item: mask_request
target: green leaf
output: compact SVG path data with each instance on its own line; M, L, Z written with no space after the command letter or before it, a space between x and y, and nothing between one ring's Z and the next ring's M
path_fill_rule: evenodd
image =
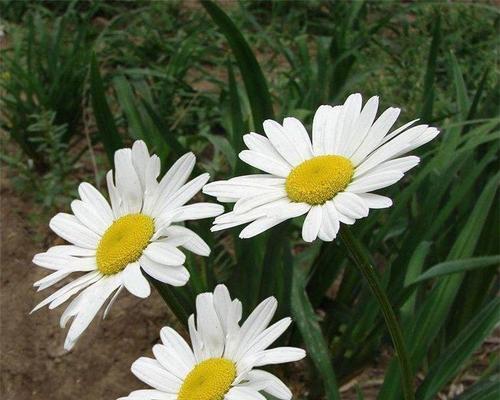
M123 147L122 139L119 134L112 114L105 97L105 93L103 84L95 55L93 53L91 62L90 79L90 91L93 111L95 116L99 137L104 146L107 155L111 165L114 166L114 155L115 151Z
M322 379L328 400L340 400L340 395L335 375L329 357L328 347L317 320L317 317L307 296L305 290L305 274L297 267L293 268L293 265L288 266L293 269L293 278L291 303L294 320L298 327L304 340L308 354Z
M406 342L412 344L410 357L414 370L420 366L430 346L444 323L462 282L464 273L458 273L447 277L439 282L426 296L425 301L412 322L406 326L405 333ZM492 177L482 192L473 210L448 255L448 260L456 260L466 257L470 257L474 252L487 216L493 203L498 185L498 175ZM378 398L387 400L400 398L400 388L398 380L399 373L396 362L392 362L386 374L383 385Z
M500 255L496 255L494 256L476 257L449 261L437 264L429 269L417 278L406 285L407 286L430 279L441 276L451 274L473 270L490 266L500 263Z
M421 272L425 262L425 260L430 250L431 244L430 242L424 241L418 245L413 254L408 265L405 278L405 286L408 286L409 282L415 281L414 280ZM414 314L417 295L417 293L413 293L401 308L401 312L403 316L411 318Z
M460 395L455 400L498 400L500 397L500 374L493 374L481 379L477 382L468 388Z
M202 0L202 4L208 13L224 34L234 54L244 82L248 98L251 106L254 128L259 127L265 119L274 117L271 98L266 81L256 58L247 42L240 31L225 12L213 2L209 0Z
M469 112L471 104L461 69L455 56L451 51L449 54L449 62L455 87L458 105L458 110L461 117L465 120Z
M441 352L442 356L437 359L430 367L429 371L426 378L420 387L417 393L417 399L422 400L428 400L433 398L443 385L444 386L458 372L463 364L491 333L495 326L500 320L500 315L497 310L500 305L500 298L494 298L491 302L480 311L446 348Z

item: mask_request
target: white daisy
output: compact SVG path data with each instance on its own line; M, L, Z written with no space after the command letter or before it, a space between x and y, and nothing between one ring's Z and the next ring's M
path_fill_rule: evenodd
M141 380L154 389L136 390L121 400L256 400L266 400L260 392L265 392L279 399L292 399L292 394L288 388L279 378L268 372L254 368L266 365L296 361L305 357L305 351L299 348L287 347L268 348L287 329L291 322L291 318L285 318L268 327L277 307L276 299L271 297L261 302L240 327L239 322L242 316L242 306L239 300L231 300L228 290L224 285L218 285L213 293L202 293L196 297L196 327L194 314L190 316L188 322L192 349L178 333L171 328L165 327L159 332L163 343L153 346L153 353L156 359L141 357L133 363L131 370Z
M104 316L123 287L136 296L144 298L150 295L150 285L142 273L141 268L150 276L162 282L175 286L182 286L189 280L189 273L183 265L186 256L177 247L181 246L199 255L208 256L211 249L197 234L185 227L173 223L216 216L224 211L221 205L206 203L186 204L203 186L209 179L209 174L203 174L186 183L195 165L195 156L189 153L180 158L158 183L160 160L156 155L150 156L144 141L136 141L131 149L120 149L115 154L115 173L109 171L106 177L111 206L96 188L87 183L81 183L78 190L81 200L74 200L71 204L72 214L60 213L51 219L49 226L58 235L71 244L50 247L47 252L34 255L33 264L56 271L33 284L40 290L48 288L74 272L85 273L58 290L35 307L33 312L46 305L51 309L65 302L72 296L82 291L67 307L61 318L61 327L65 326L70 318L75 317L68 332L64 347L68 350L72 348L76 341L108 298L114 294L105 311Z
M402 178L404 173L419 163L419 158L415 156L402 156L436 137L439 132L436 128L420 125L409 128L416 120L412 121L389 133L400 112L399 108L388 108L376 119L378 97L371 97L363 108L361 94L353 94L340 106L320 106L314 117L312 131L312 142L302 123L294 118L284 118L283 126L272 120L266 120L263 125L267 138L254 132L243 136L248 149L238 155L246 163L267 173L242 176L211 183L202 188L204 193L217 197L220 202L235 202L233 210L216 218L212 230L217 231L247 223L251 223L241 231L240 238L250 238L288 219L307 214L302 229L302 236L305 241L312 242L318 237L325 241L335 240L340 223L353 224L356 220L367 216L370 209L386 208L392 205L391 199L371 192L393 184Z

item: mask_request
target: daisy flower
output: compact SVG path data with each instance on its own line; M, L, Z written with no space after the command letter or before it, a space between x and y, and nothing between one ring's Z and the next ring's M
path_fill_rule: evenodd
M416 120L412 121L389 133L401 110L391 107L383 112L376 120L378 97L371 97L363 108L361 94L354 94L349 96L343 105L333 107L326 105L320 106L314 116L312 130L312 142L302 123L294 118L285 118L282 125L272 120L266 120L263 125L267 138L254 132L244 136L244 141L248 149L239 154L240 159L265 173L237 177L224 181L213 182L204 187L203 192L216 197L220 202L235 202L233 210L216 218L212 230L216 231L249 223L240 233L240 238L250 238L288 219L306 214L302 229L302 236L305 241L311 242L318 238L324 241L333 241L338 233L340 223L353 224L356 220L367 216L370 209L388 208L392 205L391 199L371 192L390 186L400 180L407 171L419 163L419 157L403 155L435 138L440 132L435 128L424 125L411 126Z
M46 305L52 310L79 292L63 313L60 322L62 328L74 316L63 347L69 351L108 298L112 296L104 314L105 315L123 287L136 296L143 298L148 297L151 289L147 279L143 275L141 268L150 276L162 282L175 286L182 286L189 280L189 273L183 265L185 256L178 246L200 255L209 256L210 248L198 235L189 229L176 223L219 215L223 210L221 205L206 203L186 204L203 186L209 179L209 174L203 174L186 183L195 165L195 156L189 153L180 158L158 183L160 160L156 155L150 156L144 141L136 141L131 149L120 149L115 154L115 172L109 171L106 175L110 204L98 190L88 183L81 183L78 190L80 198L71 203L72 214L60 213L51 219L49 226L59 236L71 244L58 245L34 256L33 263L41 267L56 271L33 284L40 290L48 288L75 272L84 273L45 299L34 308L33 312Z
M218 285L213 293L202 293L196 297L196 327L194 314L189 317L188 323L192 349L176 331L167 327L162 328L160 335L162 343L152 347L155 359L142 357L134 362L131 369L134 375L154 389L136 390L120 400L262 400L266 398L259 392L265 392L279 399L292 399L292 393L282 381L271 373L255 368L267 365L296 361L305 357L305 351L299 348L287 347L267 348L287 329L291 322L291 318L285 318L268 327L277 307L276 299L271 297L261 302L240 327L239 322L242 316L242 306L240 301L231 299L227 288L223 285Z

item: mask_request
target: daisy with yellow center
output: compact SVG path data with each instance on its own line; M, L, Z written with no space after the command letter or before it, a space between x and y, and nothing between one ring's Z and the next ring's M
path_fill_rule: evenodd
M419 157L403 155L432 140L440 133L436 128L420 125L412 127L413 121L389 133L400 112L399 108L388 108L376 119L379 97L371 97L363 108L361 94L353 94L341 105L333 107L324 105L317 110L313 119L312 141L301 122L294 118L285 118L282 125L272 120L266 120L263 125L266 137L253 132L243 138L248 148L240 153L240 159L265 173L237 177L224 181L213 182L203 187L203 192L216 197L220 202L235 202L233 210L216 218L212 232L249 223L240 233L241 238L252 237L290 218L306 215L302 230L302 236L305 241L311 242L318 238L324 241L333 241L338 233L340 223L353 224L356 220L367 216L370 209L386 208L392 205L391 199L371 192L393 185L403 177L404 173L419 163Z
M33 261L36 265L56 271L33 284L41 290L53 285L75 272L84 274L58 290L35 307L33 312L48 304L51 310L79 293L71 302L61 317L61 327L65 325L70 318L74 317L65 342L65 348L69 351L107 300L112 297L105 311L105 315L118 294L124 286L133 295L144 298L150 295L150 285L142 271L162 282L175 286L182 286L189 280L189 273L183 265L186 256L177 247L182 247L199 255L208 256L210 252L208 245L193 231L176 223L219 215L223 210L221 205L206 203L186 204L207 182L209 175L205 174L187 182L195 164L195 156L189 153L180 158L159 182L160 160L156 155L150 156L144 141L136 141L131 149L120 149L115 154L115 171L108 171L107 180L110 204L98 190L88 183L82 183L79 187L80 200L74 200L71 204L73 214L59 213L50 222L50 229L71 244L50 247L47 252L35 255Z
M141 357L132 364L132 372L141 380L153 388L134 391L120 400L223 400L264 399L262 393L267 393L278 399L287 400L292 399L292 393L282 381L271 373L257 368L270 364L278 364L300 360L305 357L305 351L299 348L287 347L268 348L287 329L291 322L291 318L285 318L269 326L277 307L277 301L271 297L260 303L241 326L242 306L239 300L231 298L225 285L218 285L213 293L202 293L196 297L196 325L194 314L188 320L190 338L192 347L173 329L165 327L159 332L162 343L153 347L154 358Z

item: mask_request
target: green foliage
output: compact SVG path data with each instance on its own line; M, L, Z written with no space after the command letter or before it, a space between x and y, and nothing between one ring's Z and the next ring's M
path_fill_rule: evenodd
M48 12L36 12L25 17L25 30L19 38L15 36L11 47L2 51L3 64L0 85L3 92L1 98L2 116L2 128L15 140L26 155L34 161L36 169L42 173L47 171L49 161L43 158L44 152L39 148L40 138L35 136L36 132L28 130L31 123L30 116L48 111L53 111L55 124L67 126L65 134L60 137L61 143L68 145L78 130L78 126L81 122L82 106L84 95L84 83L88 68L89 58L87 16L80 17L70 9L65 15L57 17Z
M309 124L318 104L342 102L348 92L360 91L364 97L379 94L383 106L402 106L402 122L418 117L442 130L438 139L418 151L422 163L401 183L385 190L395 204L389 209L375 212L352 227L360 251L374 268L401 327L412 370L424 379L415 381L417 399L432 399L466 368L472 356L498 322L496 292L498 281L498 145L500 120L497 108L500 93L492 48L498 45L498 13L481 4L305 1L297 2L243 2L223 7L206 0L195 10L176 3L149 2L54 5L9 5L4 13L13 44L6 49L2 71L2 126L28 157L1 155L17 171L20 178L34 185L37 199L64 207L75 154L74 142L82 138L81 115L85 110L93 117L89 135L98 154L103 148L111 163L114 150L141 137L161 158L165 168L186 151L194 151L199 161L196 169L209 171L215 180L253 172L236 158L243 147L242 135L251 130L261 132L264 118L294 116ZM339 399L339 387L378 359L384 348L394 355L378 304L340 241L306 246L300 241L298 223L283 224L251 240L238 240L238 229L211 235L207 221L191 223L214 250L210 258L189 257L187 264L192 278L185 288L173 288L154 283L182 324L193 310L196 293L212 289L216 282L226 282L248 311L266 296L275 295L279 301L278 315L294 315L294 331L283 341L307 347L311 366L305 372L310 399ZM401 372L396 357L387 367L378 398L388 400L402 397ZM459 399L492 399L498 392L498 377L491 370L461 395ZM35 179L34 169L42 172L42 180ZM357 398L367 397L358 386ZM110 164L100 163L104 171Z

